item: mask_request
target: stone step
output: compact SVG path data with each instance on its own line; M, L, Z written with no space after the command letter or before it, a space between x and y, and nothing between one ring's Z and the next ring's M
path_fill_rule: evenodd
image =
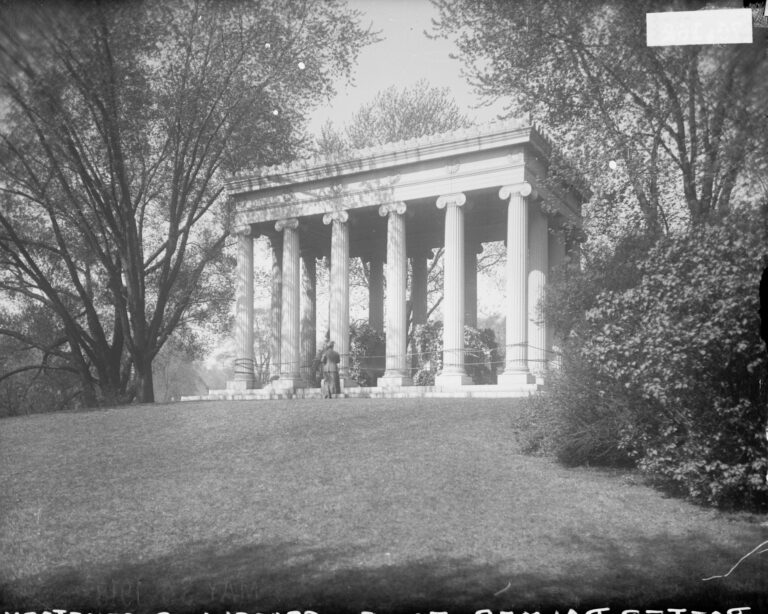
M335 398L515 398L527 396L543 389L541 384L530 384L516 387L502 387L495 385L479 385L463 386L449 389L437 386L408 386L397 388L367 387L348 387L340 394L334 395ZM302 398L307 399L322 399L321 390L317 388L299 388L294 391L278 390L267 387L262 389L254 389L241 391L227 390L211 390L207 395L187 396L181 397L181 401L229 400L268 400Z

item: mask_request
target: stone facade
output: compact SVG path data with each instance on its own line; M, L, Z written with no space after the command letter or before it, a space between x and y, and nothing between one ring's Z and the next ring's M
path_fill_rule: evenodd
M411 381L406 347L408 262L412 271L410 298L414 321L423 322L426 316L426 264L434 249L444 246L444 366L429 394L468 393L473 387L464 367L463 326L477 324L477 256L484 242L506 240L506 359L496 389L484 392L515 393L529 391L542 382L555 341L539 310L548 272L567 258L562 228L579 226L586 191L546 181L551 144L538 128L522 122L506 122L359 151L347 159L316 159L261 170L229 181L226 188L235 208L234 225L238 239L236 334L238 352L234 381L229 384L229 395L243 393L253 385L253 239L263 234L269 237L272 248L272 350L280 365L270 389L253 396L290 395L308 396L308 371L315 349L315 259L330 253L330 333L342 358L339 375L348 394L357 385L349 377L349 257L360 257L370 265L369 312L372 326L386 333L386 371L371 394L418 395Z

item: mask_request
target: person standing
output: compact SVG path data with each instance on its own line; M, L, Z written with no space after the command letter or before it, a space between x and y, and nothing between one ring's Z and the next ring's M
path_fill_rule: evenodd
M340 393L339 369L340 355L334 350L334 341L329 341L327 348L322 357L324 379L326 384L326 389L329 396Z

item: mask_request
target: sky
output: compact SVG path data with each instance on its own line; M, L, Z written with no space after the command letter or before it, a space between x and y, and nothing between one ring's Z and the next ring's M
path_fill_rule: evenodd
M337 87L338 95L329 103L323 105L312 113L309 130L316 135L325 121L329 119L337 124L344 123L362 104L371 100L377 92L392 85L399 88L412 85L421 78L426 78L432 86L449 87L458 104L467 115L477 118L481 123L492 121L504 109L501 104L475 109L482 100L472 92L472 88L460 74L461 60L449 58L449 54L457 52L454 44L444 39L428 39L423 32L432 30L431 20L439 18L438 10L427 0L348 0L348 5L364 14L360 22L365 28L370 24L383 40L363 49L359 56L352 85L345 86L340 82Z

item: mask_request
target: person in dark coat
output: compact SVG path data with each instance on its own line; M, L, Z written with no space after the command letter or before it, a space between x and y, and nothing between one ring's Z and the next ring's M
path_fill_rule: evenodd
M329 341L327 348L322 357L324 380L326 384L326 391L329 396L340 393L339 369L340 355L334 350L334 341Z

